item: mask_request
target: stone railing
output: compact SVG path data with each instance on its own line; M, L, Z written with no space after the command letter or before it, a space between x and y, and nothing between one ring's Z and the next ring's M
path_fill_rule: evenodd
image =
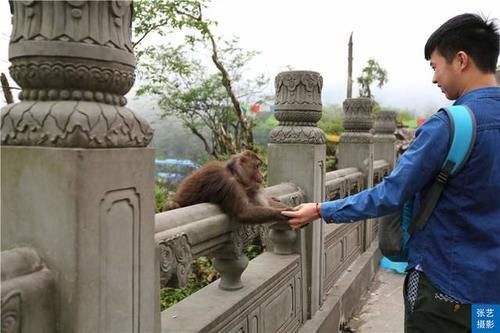
M302 320L300 296L300 257L292 254L296 235L286 224L277 223L266 225L243 225L229 219L217 206L210 204L200 204L162 213L156 215L156 231L155 238L160 249L160 274L162 285L182 286L186 282L192 259L206 254L214 257L214 267L221 275L219 282L211 284L181 302L162 312L162 326L168 328L167 332L216 332L249 331L249 325L265 325L268 332L275 332L284 327L287 332L297 330ZM291 206L295 206L305 201L304 193L296 186L290 183L284 183L266 188L266 195L274 197ZM249 240L256 237L268 238L273 251L265 253L254 259L248 268L248 260L243 252ZM286 312L279 318L274 317L276 306Z
M266 225L253 224L255 225L242 224L232 221L214 204L200 204L196 205L156 214L155 221L156 228L155 239L159 247L160 259L160 283L162 287L184 287L190 272L192 260L200 256L211 255L215 257L214 267L221 275L219 286L223 289L231 290L243 287L240 277L249 262L243 251L252 239L259 237L263 239L269 239L275 253L292 253L292 249L295 233L290 231L288 225L277 223ZM265 189L266 195L276 198L292 207L304 201L304 193L297 187L292 184L281 184ZM270 235L264 235L266 231Z
M154 134L146 121L126 107L124 95L134 84L135 61L130 41L131 1L16 1L12 2L13 28L9 48L12 76L22 89L19 102L1 109L1 158L2 332L250 332L312 332L336 330L341 319L351 316L354 302L366 288L376 266L376 220L340 225L323 223L319 218L300 230L291 230L286 223L270 223L266 227L242 225L231 220L214 205L203 204L154 215L154 151L146 147ZM372 122L372 101L364 98L347 99L344 103L344 132L340 139L337 171L325 173L325 139L317 124L322 112L321 95L323 80L319 73L307 71L288 71L276 76L276 114L279 124L272 132L268 152L268 194L292 206L305 202L318 202L345 197L372 186L382 179L394 165L393 114L381 111ZM160 313L158 286L184 286L194 257L211 255L222 278ZM263 237L269 250L249 262L243 252L246 243L254 237ZM347 288L348 267L354 267L356 288ZM348 289L353 292L344 298L339 290Z
M391 172L392 168L389 162L385 160L375 160L374 163L373 173L374 175L374 184L376 184L382 181L385 176L389 175L390 171Z
M364 177L363 173L356 168L346 168L338 170L329 172L326 175L326 182L325 186L326 196L326 200L332 200L339 199L344 197L361 191L364 187Z
M299 232L292 231L284 224L273 224L269 231L270 238L267 251L248 263L242 259L242 246L247 239L268 233L266 228L241 225L231 220L214 205L202 204L156 215L156 239L160 247L169 248L161 250L162 281L185 281L186 263L201 255L215 256L215 268L222 273L221 279L162 312L162 325L169 332L295 332L313 316L330 290L341 277L342 273L366 251L376 237L376 219L366 223L332 224L314 223ZM381 146L391 142L390 132L392 115L378 117L375 135L371 134L371 101L364 99L353 99L346 102L344 108L349 115L344 125L347 129L339 158L350 161L351 166L346 165L341 169L324 174L322 161L310 146L322 144L314 122L318 120L314 88L310 88L312 97L304 105L297 102L297 94L291 100L283 90L305 82L319 82L316 74L300 71L289 72L277 79L277 98L280 102L279 125L270 136L275 143L270 146L269 161L270 183L294 179L289 173L303 170L306 178L315 174L320 183L312 178L301 184L283 183L267 188L265 193L279 198L290 205L306 202L338 199L357 193L381 180L392 169L390 146ZM217 255L226 258L227 264L221 269L217 267ZM323 194L323 199L310 194L315 191L311 184L316 184ZM282 161L279 176L275 173L277 161ZM231 274L231 284L224 281L224 274ZM311 166L304 169L298 166L305 162ZM298 94L304 98L305 87ZM384 158L374 162L374 155ZM321 296L315 296L312 290L317 290ZM319 265L315 267L314 261L320 259ZM206 308L211 307L212 314L207 313Z
M326 224L324 227L324 249L325 263L324 280L325 290L329 290L335 283L341 274L355 259L363 250L363 225L358 223L356 224ZM339 170L333 171L326 174L326 182L325 186L326 200L333 200L340 199L359 192L365 188L365 177L363 173L356 168L345 168Z

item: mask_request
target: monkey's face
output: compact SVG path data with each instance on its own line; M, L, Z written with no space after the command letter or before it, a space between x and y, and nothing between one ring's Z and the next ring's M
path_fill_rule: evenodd
M262 160L254 152L246 151L237 156L237 161L241 170L243 171L243 174L239 174L240 182L250 185L255 184L262 185L264 181L264 178L260 170L262 164Z
M261 165L262 164L260 160L256 164L254 168L254 173L253 179L259 184L263 184L264 180L264 178L262 174L260 169Z

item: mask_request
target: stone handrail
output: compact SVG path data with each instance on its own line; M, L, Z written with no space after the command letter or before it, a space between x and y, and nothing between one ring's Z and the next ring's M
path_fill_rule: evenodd
M364 176L360 170L356 168L345 168L326 173L325 191L326 195L326 200L330 200L339 199L351 194L357 193L363 189L365 185Z
M15 248L10 250L2 251L1 258L1 296L2 300L1 307L1 312L2 332L21 332L21 327L24 332L56 332L56 304L54 298L56 291L54 274L48 270L35 250L31 248Z
M385 160L375 160L374 163L374 172L373 170L374 185L382 181L382 179L390 173L392 168L389 162Z
M181 287L186 285L191 268L192 259L210 254L227 259L238 260L243 255L243 251L250 240L263 235L268 230L261 225L246 225L231 221L228 215L224 214L218 206L213 204L204 203L156 214L155 219L155 240L159 248L160 256L160 283L163 287L168 286ZM286 204L293 206L300 204L304 199L304 195L300 188L291 183L284 183L264 189L267 196L274 197ZM279 238L290 229L281 223L271 224L277 236L269 238L279 241L287 236Z

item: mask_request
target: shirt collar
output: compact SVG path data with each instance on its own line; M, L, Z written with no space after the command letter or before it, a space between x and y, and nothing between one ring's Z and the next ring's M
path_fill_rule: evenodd
M472 99L480 97L493 97L495 96L500 97L500 86L496 86L498 87L488 87L478 88L470 91L464 94L457 99L453 104L456 105L460 105L469 100Z

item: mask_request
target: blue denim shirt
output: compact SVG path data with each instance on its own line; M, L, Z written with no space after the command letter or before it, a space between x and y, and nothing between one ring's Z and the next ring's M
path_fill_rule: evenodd
M458 105L467 105L473 112L477 121L477 135L471 156L461 171L449 180L425 228L412 234L409 244L409 268L420 265L432 283L443 292L464 303L500 303L500 147L500 87L490 87L473 90L463 95L454 102ZM419 209L422 199L439 172L448 152L450 125L449 120L444 112L437 112L417 131L415 139L407 151L401 157L392 173L374 187L340 200L322 203L320 207L322 216L327 223L345 223L367 218L385 215L398 209L405 201L415 197L415 212Z

